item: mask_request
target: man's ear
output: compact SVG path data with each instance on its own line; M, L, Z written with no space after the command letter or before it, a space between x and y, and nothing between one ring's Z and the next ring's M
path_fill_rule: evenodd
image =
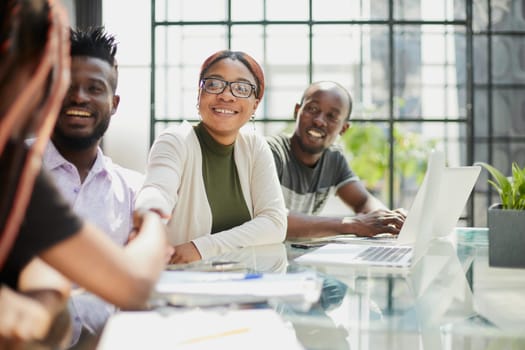
M114 95L112 100L112 104L111 115L115 114L118 108L118 107L120 100L120 96L118 95Z
M293 115L295 121L297 118L298 112L301 106L301 104L297 103L296 104L294 109L294 113Z
M351 125L347 120L343 125L341 130L339 134L339 135L343 135Z

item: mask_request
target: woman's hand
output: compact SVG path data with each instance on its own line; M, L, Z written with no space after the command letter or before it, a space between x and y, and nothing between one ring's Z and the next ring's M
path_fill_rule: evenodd
M54 318L55 314L45 306L36 300L12 290L3 284L0 288L0 343L11 340L18 341L27 341L43 339L46 335Z
M187 263L199 260L202 258L196 246L192 242L188 242L174 247L175 251L172 255L170 261L171 264Z

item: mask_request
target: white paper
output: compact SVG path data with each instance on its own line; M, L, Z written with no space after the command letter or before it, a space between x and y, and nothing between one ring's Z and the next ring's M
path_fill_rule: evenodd
M277 299L292 302L312 304L318 301L322 286L322 279L311 271L299 273L283 274L266 273L254 276L250 274L231 272L199 272L177 271L163 271L155 289L157 294L169 296L169 300L175 304L191 303L191 299L203 301L202 297L206 297L212 302L236 302L252 301L271 299ZM217 296L227 297L227 299L216 299ZM179 297L184 295L185 299Z
M295 332L292 326L286 323L272 310L264 309L260 310L244 310L218 311L198 310L184 311L176 310L166 316L154 311L140 312L122 312L115 315L108 321L98 346L97 350L134 349L229 349L303 349L296 339Z

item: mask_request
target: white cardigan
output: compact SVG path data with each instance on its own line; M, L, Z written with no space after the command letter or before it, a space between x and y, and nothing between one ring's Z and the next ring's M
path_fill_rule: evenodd
M276 173L274 160L268 145L263 137L254 133L246 132L239 133L234 148L234 158L243 194L252 219L239 226L211 235L212 215L205 189L202 172L202 156L199 141L191 125L185 122L178 126L171 127L162 132L154 143L150 152L145 182L136 199L135 209L159 209L165 213L172 213L168 225L168 241L174 245L192 241L204 259L242 247L282 242L285 238L287 225L287 215L279 181Z

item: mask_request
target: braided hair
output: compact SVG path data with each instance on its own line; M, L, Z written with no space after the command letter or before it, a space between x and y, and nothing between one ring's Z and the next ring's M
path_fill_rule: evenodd
M41 167L41 158L43 150L53 129L60 106L69 84L70 64L67 25L67 17L63 8L52 0L0 0L0 168L0 270L15 240L32 192L35 179ZM25 139L31 135L36 136L36 140L30 149L26 148ZM34 97L41 97L36 103Z

